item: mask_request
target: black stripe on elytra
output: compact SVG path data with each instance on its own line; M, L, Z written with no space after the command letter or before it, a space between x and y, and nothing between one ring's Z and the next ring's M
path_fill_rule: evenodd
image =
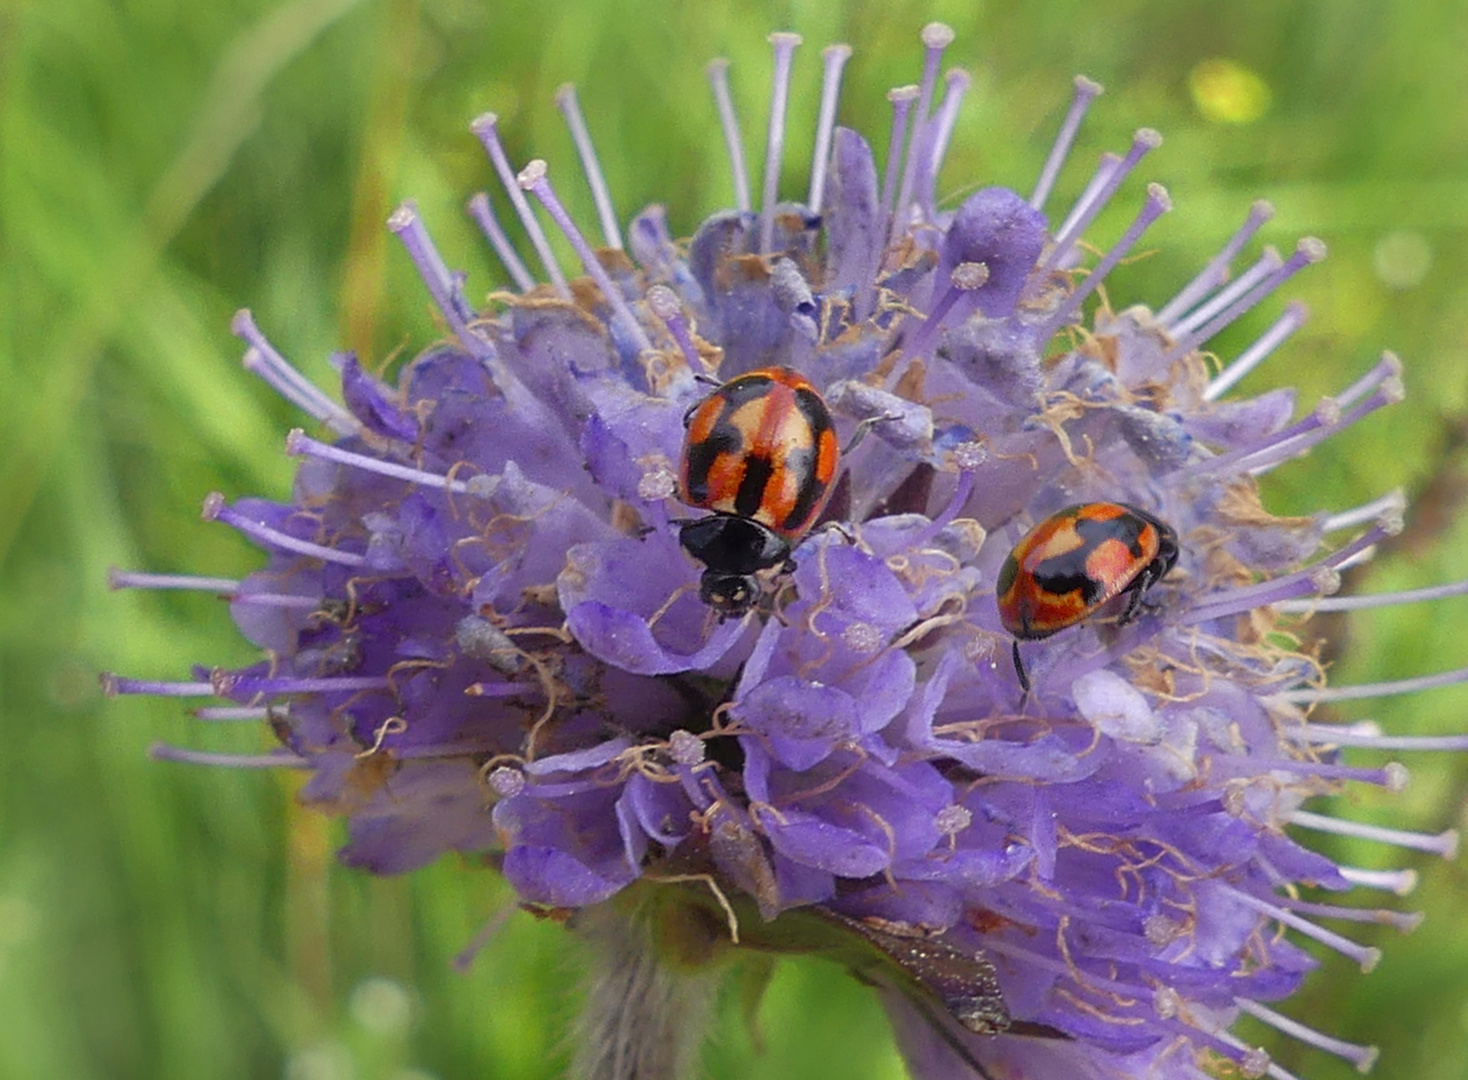
M774 472L774 464L769 457L764 455L746 454L743 460L744 470L739 487L734 500L734 513L746 517L754 517L762 505L766 489Z
M819 444L808 449L791 450L787 453L785 465L787 473L799 477L801 481L793 507L777 527L782 530L792 532L800 529L808 523L816 504L824 494L828 485L816 481L815 472Z
M1101 543L1112 541L1124 543L1134 558L1140 560L1143 554L1140 542L1141 531L1148 523L1128 515L1096 522L1083 517L1075 519L1073 526L1084 542L1071 551L1043 560L1031 572L1038 588L1055 595L1062 595L1079 590L1085 605L1100 602L1106 595L1108 583L1094 581L1086 571L1087 558Z
M742 435L735 427L722 420L714 426L705 439L691 443L686 447L687 485L689 499L692 504L702 506L710 502L709 475L716 461L723 454L738 454L743 444Z
M719 403L719 412L707 436L698 442L689 444L686 449L688 494L694 505L706 505L710 501L709 474L720 454L741 454L744 446L744 434L728 420L742 406L765 395L773 380L767 376L750 374L733 379L719 388L712 397Z
M752 400L760 398L768 393L768 388L774 380L765 375L750 374L738 377L723 385L715 394L725 403L724 414L726 415Z
M799 388L794 391L795 407L804 419L809 427L813 446L818 446L823 433L833 429L833 422L829 411L823 399L813 389Z
M822 397L812 389L800 388L794 391L794 406L809 428L809 447L790 451L787 455L786 470L790 473L802 479L794 506L778 527L792 532L807 524L817 504L824 495L830 482L817 482L816 473L822 441L828 432L834 433L834 425L829 411Z

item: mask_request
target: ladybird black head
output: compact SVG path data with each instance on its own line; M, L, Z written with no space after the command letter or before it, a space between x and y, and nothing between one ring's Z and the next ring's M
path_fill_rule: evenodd
M1158 552L1154 559L1155 572L1152 579L1159 580L1167 575L1176 564L1180 550L1177 535L1173 528L1157 519L1148 517L1158 530L1159 539Z
M700 579L700 597L702 601L725 617L740 617L753 607L760 593L760 585L758 579L752 575L742 575L719 573L708 569Z

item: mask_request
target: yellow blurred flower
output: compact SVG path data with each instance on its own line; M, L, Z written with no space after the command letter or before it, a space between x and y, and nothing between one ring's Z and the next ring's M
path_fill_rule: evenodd
M1241 125L1255 121L1267 111L1272 101L1272 91L1260 75L1234 60L1215 58L1199 62L1189 73L1189 86L1195 105L1205 118L1214 122Z

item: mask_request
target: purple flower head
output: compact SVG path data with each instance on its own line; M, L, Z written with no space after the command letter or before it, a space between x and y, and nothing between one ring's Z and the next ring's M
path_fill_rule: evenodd
M506 240L487 194L469 204L514 287L477 306L408 203L389 222L422 276L447 332L385 384L344 354L340 403L302 379L247 315L235 319L249 365L315 421L286 442L302 463L289 501L208 497L205 514L255 540L267 562L242 582L118 574L116 584L219 591L262 661L175 684L105 677L112 691L220 698L201 718L266 720L282 747L256 762L308 770L304 799L349 820L343 860L376 873L402 873L452 851L492 856L525 905L574 910L585 928L654 911L658 927L696 924L711 943L837 955L883 993L914 1076L1025 1079L1290 1075L1229 1031L1243 1013L1363 1066L1375 1053L1287 1020L1264 1003L1288 998L1315 962L1295 941L1306 937L1372 967L1378 954L1316 921L1409 917L1299 899L1300 886L1340 892L1394 887L1402 875L1353 870L1309 850L1291 828L1352 833L1448 855L1456 838L1368 830L1303 809L1306 801L1352 782L1400 787L1402 767L1343 763L1340 746L1411 745L1309 720L1317 703L1416 689L1421 682L1327 689L1320 665L1292 647L1291 625L1331 605L1341 571L1399 528L1401 498L1304 518L1276 518L1262 506L1255 480L1402 396L1392 355L1299 417L1289 390L1236 399L1227 392L1305 321L1294 304L1252 345L1219 368L1205 350L1216 335L1324 253L1314 238L1233 274L1233 261L1271 214L1258 203L1220 254L1166 303L1113 310L1096 291L1171 201L1130 176L1161 138L1146 129L1101 163L1073 207L1047 212L1050 191L1098 85L1081 78L1053 152L1031 194L984 186L948 208L935 188L968 76L937 74L951 33L931 25L920 85L894 92L886 130L834 126L845 47L828 48L814 169L802 201L780 201L777 186L795 35L774 34L775 80L761 199L752 202L723 64L710 67L739 198L679 245L654 206L620 229L573 92L561 96L599 210L601 239L589 239L561 206L545 163L511 166L491 114L472 125L542 266L541 282ZM791 564L763 568L752 609L730 618L699 600L700 565L679 542L682 525L707 513L677 499L686 417L718 381L775 365L801 373L825 398L844 448L822 522L791 537ZM1096 604L1059 633L1019 643L1030 689L1023 689L994 595L1006 556L1034 525L1066 506L1123 502L1168 525L1180 542L1176 566L1127 606ZM1098 256L1081 241L1104 206L1139 200L1136 217ZM542 219L577 251L579 266L556 262ZM1033 582L1058 602L1081 588Z

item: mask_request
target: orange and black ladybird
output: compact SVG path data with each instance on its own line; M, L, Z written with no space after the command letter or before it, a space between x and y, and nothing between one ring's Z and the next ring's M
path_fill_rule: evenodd
M705 566L700 588L701 599L724 615L738 616L752 608L761 590L756 573L777 567L791 571L790 548L816 522L830 494L841 454L830 412L817 389L799 373L785 367L754 370L729 380L687 412L679 479L679 498L690 506L711 511L712 515L684 523L679 534L682 547Z
M1018 640L1038 640L1082 622L1118 596L1127 596L1117 621L1123 625L1135 617L1145 591L1173 568L1178 556L1177 535L1171 527L1145 511L1124 503L1096 502L1070 506L1047 517L1024 536L1006 558L995 585L1001 625L1016 638L1013 648L1015 671L1025 692L1030 686L1020 658Z

